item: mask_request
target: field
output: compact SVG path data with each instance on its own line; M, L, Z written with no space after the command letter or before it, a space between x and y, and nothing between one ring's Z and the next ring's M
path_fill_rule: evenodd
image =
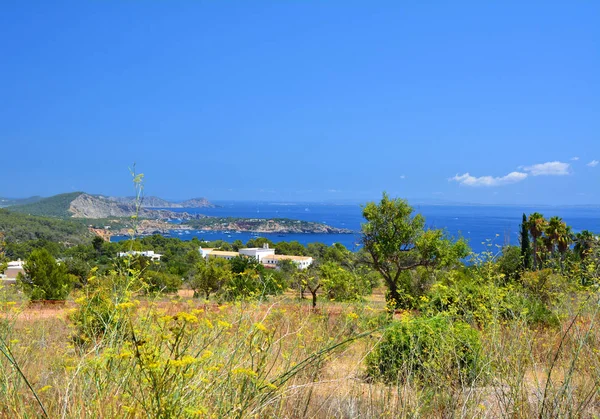
M0 358L0 416L14 418L47 416L73 418L96 417L317 417L534 417L592 417L600 413L597 396L600 360L598 352L600 334L595 330L597 303L572 303L579 311L565 318L558 328L533 328L519 321L498 321L482 329L482 369L472 382L457 381L429 366L437 375L436 381L428 381L409 370L394 384L383 384L366 379L365 358L377 343L387 323L382 290L378 289L365 304L322 303L316 311L291 293L260 303L213 304L191 299L185 290L171 297L141 298L118 307L129 329L121 335L114 331L93 342L78 342L72 312L78 308L77 297L63 306L30 306L6 288L2 300L2 337L7 345L7 353ZM411 313L397 313L395 317L401 321Z

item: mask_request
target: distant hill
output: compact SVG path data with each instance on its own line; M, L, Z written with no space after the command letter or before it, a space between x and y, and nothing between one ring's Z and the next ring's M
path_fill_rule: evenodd
M0 231L4 234L6 242L21 242L38 239L67 244L78 244L83 243L93 237L84 223L71 220L63 220L54 218L34 216L20 213L11 212L6 209L0 209Z
M35 202L23 205L15 205L7 208L11 211L31 215L60 218L89 218L96 219L130 217L136 213L135 199L131 197L107 197L99 195L92 195L80 192L62 194L42 199ZM177 203L170 202L156 197L145 197L142 202L142 208L139 213L139 217L155 219L176 218L201 218L203 215L192 215L185 213L174 213L167 208L190 208L215 207L206 198L199 198Z
M8 198L0 197L0 208L17 205L23 205L40 201L43 198L39 196L31 196L33 197L25 198Z
M30 215L50 217L61 218L68 218L72 216L72 214L69 210L71 203L77 198L82 195L86 195L82 192L69 193L61 194L46 198L41 199L35 202L23 205L15 205L8 208L11 212L17 212Z

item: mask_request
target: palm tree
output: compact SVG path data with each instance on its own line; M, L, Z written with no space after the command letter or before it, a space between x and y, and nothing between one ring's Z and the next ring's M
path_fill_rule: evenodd
M537 270L538 254L538 240L542 235L545 229L546 224L546 220L544 219L543 215L537 212L532 213L527 222L529 231L532 237L533 252L534 258L533 260L534 270Z
M570 246L573 241L573 234L570 226L568 226L563 222L561 227L558 233L557 242L558 250L560 254L560 262L561 272L564 272L564 262L566 254Z
M574 241L575 243L574 250L581 260L584 260L589 253L597 239L596 238L593 233L587 230L584 230L575 234Z
M545 232L547 237L547 247L553 258L555 257L555 253L559 238L566 225L560 217L554 216L551 217L546 226Z

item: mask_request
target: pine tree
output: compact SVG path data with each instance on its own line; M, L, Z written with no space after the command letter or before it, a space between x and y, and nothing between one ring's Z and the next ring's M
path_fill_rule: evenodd
M524 269L531 269L531 248L528 227L527 217L524 213L521 226L521 235L520 239L521 245L521 256L523 264Z

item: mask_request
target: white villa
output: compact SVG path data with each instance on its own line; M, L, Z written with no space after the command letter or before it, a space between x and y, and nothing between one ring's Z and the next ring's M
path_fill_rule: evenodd
M0 278L6 283L12 283L16 282L16 279L19 273L25 274L24 267L24 262L20 260L14 261L9 261L6 269L3 274L0 274Z
M130 251L126 252L119 252L118 255L120 257L125 257L131 255L137 255L147 257L151 259L153 261L160 261L162 255L154 252L155 251Z
M254 258L263 265L268 268L278 268L278 265L281 260L290 260L294 262L299 269L306 269L311 265L313 261L312 257L305 256L275 255L275 249L270 249L267 243L261 248L241 248L238 252L214 250L213 248L204 248L200 247L199 251L202 257L206 259L213 257L221 258L229 260L241 255Z

